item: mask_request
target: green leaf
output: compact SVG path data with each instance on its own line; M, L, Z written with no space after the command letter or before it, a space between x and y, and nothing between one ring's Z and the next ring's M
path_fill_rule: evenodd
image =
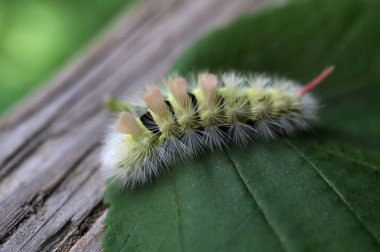
M123 191L109 187L104 200L111 205L106 221L107 227L103 241L106 251L128 251L132 250L153 251L313 251L380 251L380 118L379 114L380 102L378 96L380 92L380 31L378 23L380 12L380 2L373 0L347 0L341 1L319 0L315 1L292 1L285 5L268 9L257 14L244 17L198 41L185 52L174 65L173 70L184 73L206 69L211 71L236 70L245 72L256 71L283 75L304 82L311 79L328 65L336 64L336 71L316 92L323 105L314 132L307 135L275 141L269 143L257 142L244 149L236 149L209 154L205 158L187 161L173 168L170 172L138 191Z

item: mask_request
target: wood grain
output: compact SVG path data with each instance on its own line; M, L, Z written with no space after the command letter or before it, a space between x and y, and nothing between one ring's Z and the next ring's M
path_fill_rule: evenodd
M147 81L157 80L163 76L173 60L185 46L211 28L227 22L242 13L258 8L276 0L194 0L190 1L170 0L140 1L125 13L94 41L87 50L73 60L44 87L19 105L6 117L0 120L0 251L101 251L100 241L103 230L102 222L108 208L101 203L105 187L105 179L100 175L98 158L103 135L110 121L110 115L102 109L102 100L105 94L112 94L120 98L124 98L130 95Z

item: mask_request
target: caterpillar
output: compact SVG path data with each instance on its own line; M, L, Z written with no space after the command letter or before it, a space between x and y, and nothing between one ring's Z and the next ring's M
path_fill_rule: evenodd
M123 187L133 188L138 187L160 174L172 165L185 158L200 155L206 150L222 149L227 145L245 145L250 141L258 139L271 140L279 136L290 135L309 129L309 122L317 116L318 102L309 92L322 82L333 71L334 67L330 67L304 86L292 80L264 75L257 74L245 75L232 72L222 74L218 76L210 73L201 73L197 76L186 79L179 77L165 81L166 90L162 91L158 88L153 88L141 95L146 107L138 107L118 102L120 112L117 119L106 136L102 156L103 167L110 179Z

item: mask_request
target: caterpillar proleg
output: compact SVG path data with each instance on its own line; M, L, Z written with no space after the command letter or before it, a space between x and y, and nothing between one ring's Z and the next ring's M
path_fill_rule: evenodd
M118 108L122 110L105 139L105 143L102 154L102 162L108 176L115 182L124 187L134 188L145 183L161 173L168 167L185 158L198 155L207 149L221 149L230 144L244 145L253 140L259 139L270 140L282 135L292 135L297 132L308 130L310 121L317 116L318 102L309 92L318 85L333 71L333 67L329 67L317 77L304 86L292 80L264 75L243 75L232 72L219 75L203 73L187 80L181 77L174 78L165 82L168 91L153 88L141 96L147 108L139 108L118 102Z

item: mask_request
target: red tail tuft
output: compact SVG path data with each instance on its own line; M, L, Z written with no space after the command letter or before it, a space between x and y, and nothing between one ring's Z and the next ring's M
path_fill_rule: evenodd
M336 66L331 66L326 69L318 76L305 85L300 91L300 94L301 96L310 91L316 87L324 81L333 71L335 67Z

